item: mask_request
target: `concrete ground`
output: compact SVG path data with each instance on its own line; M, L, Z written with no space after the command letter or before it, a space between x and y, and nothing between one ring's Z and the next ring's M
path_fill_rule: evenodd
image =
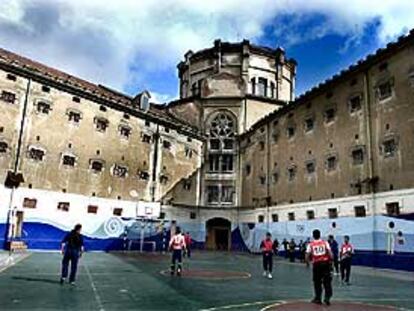
M185 261L186 273L181 277L172 277L163 271L169 268L169 255L164 255L109 253L86 253L81 260L76 287L67 284L59 285L59 276L61 255L57 253L32 253L27 257L15 257L12 266L0 268L0 310L95 310L99 311L116 310L203 310L207 311L230 310L332 310L414 310L414 274L379 270L367 268L353 267L352 286L344 286L340 284L338 277L334 277L334 292L333 303L331 307L315 306L307 303L312 297L311 270L299 263L291 264L282 259L276 260L273 280L262 278L261 256L241 254L205 252L195 252L192 259ZM7 253L0 253L0 263L7 259Z

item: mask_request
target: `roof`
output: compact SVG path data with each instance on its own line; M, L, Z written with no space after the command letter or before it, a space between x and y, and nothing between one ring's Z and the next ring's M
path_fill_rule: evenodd
M281 116L291 111L297 107L310 101L311 99L320 94L331 90L337 84L349 78L357 73L367 69L374 64L379 63L396 52L404 48L408 45L414 43L414 29L412 29L408 35L401 36L394 42L388 43L385 48L380 48L373 53L368 55L363 59L358 60L356 63L343 70L314 87L303 94L287 105L286 105L280 109L270 113L259 120L247 131L240 136L246 137L250 136L255 130L264 125L270 120L279 116Z
M102 85L92 83L54 68L45 65L1 48L0 49L0 67L8 71L31 78L40 82L49 84L57 88L62 88L68 91L86 98L121 109L126 109L140 117L150 119L155 122L168 123L173 127L175 126L183 132L191 133L198 136L198 130L182 120L171 117L160 109L155 109L155 105L151 105L151 109L147 112L141 111L134 101L134 98L121 92Z

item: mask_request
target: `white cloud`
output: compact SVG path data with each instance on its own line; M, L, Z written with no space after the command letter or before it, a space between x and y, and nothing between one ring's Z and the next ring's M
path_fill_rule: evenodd
M414 27L414 0L384 0L376 2L357 0L340 1L336 0L205 0L149 0L145 1L120 0L116 1L86 0L1 0L0 5L0 45L97 83L103 83L119 89L124 89L133 82L140 82L150 79L152 73L166 69L175 70L175 66L185 52L189 49L197 50L211 45L214 39L219 37L225 40L258 39L263 35L265 27L276 22L277 34L284 37L289 45L306 40L322 37L331 33L342 34L352 41L357 41L367 24L378 19L381 24L377 40L383 43ZM321 22L306 31L297 32L295 26L304 19L315 14L321 17ZM287 14L293 18L286 26L277 23L278 17Z

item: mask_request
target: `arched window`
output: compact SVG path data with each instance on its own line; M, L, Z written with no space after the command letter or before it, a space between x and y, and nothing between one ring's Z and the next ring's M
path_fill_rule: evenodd
M220 112L213 118L209 125L210 142L209 147L210 150L221 151L230 151L234 149L235 142L236 122L232 116L224 112Z
M257 95L260 96L266 97L267 95L267 79L259 77L258 79L257 90Z

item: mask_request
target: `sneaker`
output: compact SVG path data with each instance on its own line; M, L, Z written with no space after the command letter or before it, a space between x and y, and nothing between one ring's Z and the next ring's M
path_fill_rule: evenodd
M330 300L329 299L325 299L324 302L327 306L330 306Z
M178 270L177 268L177 276L181 276L182 269L181 271L180 267Z
M66 279L64 278L60 278L60 284L63 285Z
M267 271L264 271L262 275L264 276L262 277L266 277L267 275Z
M348 281L344 283L348 286L349 286L352 284Z
M72 282L70 282L71 287L72 286L76 286L76 284L73 280Z
M273 278L271 273L270 273L267 275L268 279L272 279Z
M170 273L171 276L174 276L175 272L174 270L171 270Z
M311 300L311 303L321 305L322 303L320 299L313 298L315 299Z

